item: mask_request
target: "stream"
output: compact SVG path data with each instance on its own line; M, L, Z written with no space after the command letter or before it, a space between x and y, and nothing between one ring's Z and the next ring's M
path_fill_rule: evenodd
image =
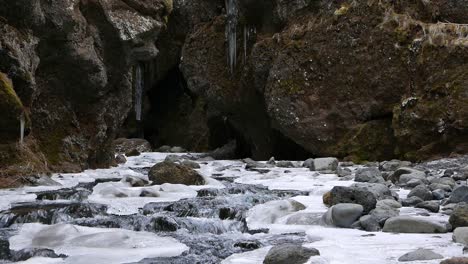
M293 162L294 167L288 168L277 167L246 170L244 161L204 161L195 159L198 154L187 154L202 167L197 171L204 177L206 185L192 186L173 184L133 187L128 179L148 179L148 172L153 165L164 160L168 154L162 153L144 153L137 157L129 157L126 163L110 169L90 170L75 174L54 174L51 181L42 186L0 190L0 258L5 245L8 240L11 259L1 263L103 263L172 263L176 264L211 263L235 264L246 263L261 263L272 246L288 243L297 243L318 249L321 256L312 257L308 263L396 263L399 256L421 247L433 250L445 257L457 256L461 253L463 246L453 243L450 234L398 234L329 227L320 224L320 219L327 209L322 200L322 195L334 186L348 186L354 183L352 177L341 178L334 174L321 173L302 168L300 162ZM422 216L423 209L402 207L399 215ZM432 221L447 221L448 216L441 213L429 213ZM407 195L408 191L396 189L400 197ZM410 263L440 263L435 260ZM350 170L354 173L359 166L350 166ZM300 217L307 215L307 222Z

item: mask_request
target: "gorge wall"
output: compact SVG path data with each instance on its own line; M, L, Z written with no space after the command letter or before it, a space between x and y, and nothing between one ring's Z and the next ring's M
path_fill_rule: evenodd
M37 0L0 0L0 172L5 186L17 183L18 178L12 176L54 171L77 171L87 168L105 167L113 164L112 140L117 137L145 137L156 147L162 145L180 145L190 150L205 151L221 146L235 138L239 155L263 159L273 156L292 159L314 156L336 156L357 161L395 158L421 160L468 151L468 0L370 0L366 1L276 0L203 0L195 1L173 0L75 0L59 1ZM140 65L143 79L142 121L135 121L135 70ZM21 116L26 124L24 144L19 144Z

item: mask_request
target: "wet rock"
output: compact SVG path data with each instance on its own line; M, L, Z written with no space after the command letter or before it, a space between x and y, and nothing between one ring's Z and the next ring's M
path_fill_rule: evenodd
M330 199L327 197L326 201L331 205L334 205L342 203L353 203L362 205L364 209L364 213L367 213L376 207L377 200L373 194L373 193L369 191L362 188L352 187L334 186L330 192Z
M468 264L468 257L456 257L452 258L443 261L439 264Z
M25 177L25 178L29 184L29 185L36 186L61 186L61 184L53 180L48 176L44 175L34 175L36 176Z
M151 152L152 150L151 145L147 140L143 139L136 138L132 139L121 138L114 140L115 149L117 153L127 153L131 152L136 153L135 151L140 152L138 153L145 152Z
M138 156L141 155L140 151L139 151L136 149L132 149L127 152L125 152L125 156L130 157Z
M412 168L404 167L402 167L398 169L388 178L393 182L396 183L405 184L409 181L413 179L418 179L424 182L426 182L426 173Z
M318 158L314 159L314 167L315 171L331 172L335 172L337 168L339 163L338 159L334 158Z
M270 249L262 264L282 264L286 263L293 264L301 264L306 262L311 257L320 255L319 250L312 248L306 248L299 244L285 244L276 246Z
M434 199L433 198L432 193L425 185L419 185L412 189L408 195L408 198L412 197L416 197L420 198L425 201Z
M425 249L417 249L417 250L410 252L407 253L398 258L398 261L402 262L415 261L433 260L436 259L441 259L445 258L441 255L436 253L431 250Z
M435 201L426 201L419 203L415 205L416 208L420 208L425 209L431 212L435 213L439 212L440 208L439 202Z
M203 177L194 170L190 168L177 164L169 162L161 162L152 167L150 171L148 176L151 181L153 185L158 185L166 183L176 184L195 185L201 185L205 184Z
M377 203L376 207L385 207L397 209L402 207L402 206L398 201L391 199L387 199L383 200L379 200Z
M361 226L363 230L370 232L376 232L381 230L381 226L376 218L370 215L364 215L366 216L362 216L359 220L360 226Z
M187 152L187 150L181 147L175 146L171 148L170 151L172 153L182 153Z
M405 206L413 206L422 202L424 201L420 198L416 196L411 196L413 197L410 197L401 201L402 205Z
M453 237L453 241L457 243L461 243L465 245L468 245L468 227L458 227L454 229L452 239Z
M54 251L50 249L40 248L34 248L30 249L25 249L17 251L12 252L12 255L11 260L15 262L18 262L27 260L34 257L55 258L66 258L67 256L63 254L57 255Z
M440 189L435 189L437 190L432 191L433 198L436 200L441 200L445 198L446 194L446 192L445 191Z
M207 155L215 159L219 160L223 160L234 159L236 156L237 143L234 139L225 145L210 152Z
M167 155L164 161L167 162L179 162L184 159L182 157L178 155L170 154L171 155Z
M303 167L309 168L312 171L316 170L315 169L314 163L314 159L310 158L306 160L303 163Z
M150 183L146 180L142 178L134 176L133 176L128 175L123 178L123 182L129 183L131 187L142 187L149 184Z
M270 164L263 163L255 161L249 158L242 160L246 163L246 167L244 167L248 170L260 169L269 168L273 168L274 166Z
M371 168L364 168L360 169L356 172L355 179L356 182L362 182L377 183L381 183L385 182L384 177L383 179L382 174L377 168L373 167L369 167Z
M127 160L125 156L121 154L118 154L115 159L116 159L117 164L123 164L127 162Z
M363 206L358 204L346 203L342 203L333 206L325 213L322 219L328 225L330 225L345 228L349 228L354 222L360 218L364 210Z
M351 175L352 173L352 171L348 168L340 166L338 166L337 171L337 175L340 177L346 177Z
M394 199L393 195L389 188L386 185L378 183L355 183L351 185L352 188L356 188L366 190L372 193L377 200L390 199Z
M188 160L183 160L181 163L181 165L194 169L199 169L201 168L199 164L196 162Z
M453 203L468 202L468 186L459 186L458 188L454 189L449 198L449 203Z
M10 259L11 255L10 250L9 246L10 247L9 241L6 239L1 239L0 237L0 260L6 260Z
M460 169L460 172L452 176L453 179L456 180L463 181L468 179L468 165Z
M292 168L297 167L290 161L277 161L276 164L277 167L286 168Z
M460 203L454 208L452 213L449 219L449 223L451 224L453 228L462 227L468 226L468 204L464 203Z
M424 219L406 216L399 216L397 217L389 218L385 223L383 230L384 232L403 233L447 233L447 228L440 224L433 222Z
M434 178L430 180L431 183L436 184L448 185L449 186L453 189L456 185L456 182L451 178L445 177L441 177L443 178Z
M142 197L160 197L160 193L157 191L149 189L146 189L142 190L139 196Z
M170 151L171 147L172 146L164 145L155 150L158 152L166 153Z
M431 183L429 186L429 187L431 190L435 190L439 189L444 191L447 192L452 192L452 187L448 185L439 183Z
M396 160L392 160L390 161L385 161L380 163L379 168L380 169L383 171L394 171L401 167L406 167L412 164L410 163L412 162Z
M391 207L385 206L377 206L376 208L371 211L370 211L369 215L373 217L381 226L383 226L386 220L393 217L397 217L399 214L399 210Z

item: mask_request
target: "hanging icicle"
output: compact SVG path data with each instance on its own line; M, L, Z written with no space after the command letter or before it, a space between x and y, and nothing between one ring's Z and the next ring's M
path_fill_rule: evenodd
M23 144L24 140L25 123L25 115L23 112L20 117L20 144Z
M136 66L135 73L134 83L135 89L135 95L134 106L136 115L136 119L137 121L141 121L142 107L142 101L144 85L144 76L142 72L142 67L139 62Z
M245 24L244 27L243 33L244 48L243 46L244 50L244 65L247 61L247 50L248 34L248 28Z
M236 65L237 51L237 27L238 13L237 0L225 0L227 14L226 29L226 35L228 43L228 62L230 69L231 74L233 74Z

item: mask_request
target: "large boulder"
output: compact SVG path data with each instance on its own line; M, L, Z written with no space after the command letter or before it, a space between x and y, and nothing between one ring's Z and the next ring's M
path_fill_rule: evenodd
M456 257L452 258L443 261L439 264L468 264L468 257Z
M381 173L378 168L372 167L368 168L364 168L360 169L356 172L355 179L356 182L360 182L379 183L384 183L385 181Z
M345 228L349 228L356 221L360 218L364 210L363 206L358 204L345 203L341 203L333 206L323 215L323 220L325 224Z
M330 157L328 158L318 158L314 159L314 168L316 171L331 172L335 172L337 169L339 162L336 158L332 158Z
M462 227L468 226L468 204L464 203L459 203L454 209L451 215L450 214L449 222L452 226L453 228Z
M412 189L408 195L408 198L412 197L416 197L420 198L425 201L430 200L432 200L433 196L432 193L428 187L424 185L419 185Z
M286 263L293 264L302 264L308 261L312 256L316 256L320 254L318 250L313 248L306 248L299 244L281 244L283 245L278 245L271 248L267 254L263 262L265 264L282 264Z
M404 184L402 185L406 184L411 180L416 180L414 179L421 180L422 182L426 182L426 173L412 168L406 167L400 167L402 168L398 168L390 177L390 180L395 183Z
M153 166L149 172L148 178L152 183L154 185L158 185L166 183L176 184L195 185L201 185L205 184L205 181L201 175L193 169L175 163L169 162L162 162Z
M331 189L329 197L325 200L331 204L329 205L334 205L342 203L352 203L362 205L365 213L369 212L376 207L377 200L373 194L373 193L367 190L360 188L354 187L350 187L336 186Z
M138 138L128 139L124 138L121 138L114 140L115 149L117 153L128 153L131 151L137 150L139 152L151 152L152 150L151 144L147 141L148 140Z
M449 198L449 202L452 203L468 202L468 186L464 186L460 186L459 187L454 189Z
M396 217L390 218L385 222L383 229L384 232L401 233L447 233L447 228L443 225L420 218L411 217L407 216L400 216Z

